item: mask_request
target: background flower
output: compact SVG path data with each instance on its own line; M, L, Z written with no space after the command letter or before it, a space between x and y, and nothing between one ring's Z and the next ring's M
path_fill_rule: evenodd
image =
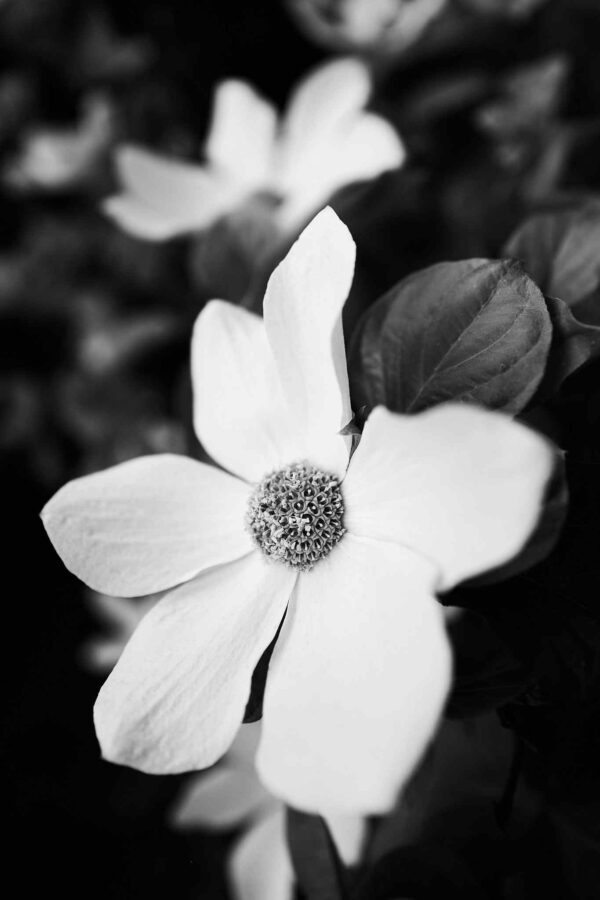
M280 227L293 233L341 187L358 181L371 180L387 170L400 166L405 158L402 143L392 126L379 116L364 110L371 88L368 70L359 60L347 59L326 64L304 79L294 91L281 121L274 107L245 82L228 80L216 88L212 120L205 146L206 162L201 166L165 159L136 147L122 147L116 154L117 170L124 192L106 200L103 208L123 227L142 238L159 240L205 228L255 194L268 192L279 202L274 215Z

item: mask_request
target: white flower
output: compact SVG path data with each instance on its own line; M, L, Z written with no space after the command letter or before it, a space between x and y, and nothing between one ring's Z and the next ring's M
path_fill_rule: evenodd
M210 830L226 830L243 825L242 835L236 842L227 861L227 872L233 895L238 900L294 900L294 874L286 837L285 809L282 803L265 789L257 777L254 762L260 734L260 723L241 726L229 751L220 764L206 774L192 779L171 814L171 824L180 829L199 828ZM366 820L357 816L330 817L327 823L342 859L348 866L357 863L360 858L366 830Z
M165 455L139 458L67 484L47 505L42 515L52 541L68 568L98 591L127 597L173 588L142 621L100 693L95 709L96 728L105 758L151 772L178 772L207 767L227 751L243 718L253 669L286 616L270 662L263 707L263 728L257 762L260 777L270 790L296 808L324 813L367 813L388 810L434 733L450 684L450 650L436 593L504 562L520 550L536 523L554 458L550 446L533 432L502 415L452 403L412 416L396 415L380 407L371 412L358 447L349 461L349 439L339 433L352 417L340 314L352 280L355 246L347 229L329 208L313 220L272 275L264 300L264 319L225 302L211 301L197 318L192 347L195 428L204 447L229 473L184 457Z
M394 128L379 116L364 110L372 87L367 67L356 59L344 59L323 65L298 85L280 121L275 108L245 82L229 79L216 88L212 121L205 148L206 162L200 165L167 160L145 150L129 146L119 149L115 160L124 192L105 200L104 209L126 230L145 239L160 240L205 228L258 193L269 192L281 201L275 214L281 230L294 232L339 189L354 182L369 180L402 164L406 152Z
M301 27L314 39L322 44L340 49L391 51L402 51L416 41L428 25L438 16L449 0L287 0L287 5Z
M24 189L35 187L47 190L60 190L78 184L90 175L102 156L107 150L113 138L113 110L107 99L101 95L91 95L84 103L81 119L75 128L54 129L42 128L31 131L26 137L20 154L4 172L4 179L14 187Z

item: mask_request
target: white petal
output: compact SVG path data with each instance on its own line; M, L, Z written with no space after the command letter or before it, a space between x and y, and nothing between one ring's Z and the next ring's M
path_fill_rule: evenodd
M350 421L351 413L341 313L352 282L355 257L355 245L348 230L331 209L327 208L314 218L273 273L269 281L264 302L264 315L267 334L287 402L305 437L309 461L327 471L342 476L347 466L349 442L338 433Z
M341 122L348 120L366 105L371 91L371 79L367 66L358 59L345 58L330 62L318 68L300 83L290 98L282 126L284 138L290 145L305 145L311 140L320 138L322 134L335 131Z
M370 92L370 77L366 66L357 60L345 59L325 66L307 81L292 102L279 143L275 176L278 190L286 199L280 213L281 224L288 229L303 221L330 198L338 189L353 182L375 178L383 172L400 166L406 157L403 144L391 125L377 115L362 111Z
M411 548L432 560L441 570L440 590L508 561L521 549L539 519L544 490L553 469L553 454L548 443L531 430L500 414L460 404L446 404L414 416L395 415L380 407L370 415L343 486L346 528L353 533L395 542Z
M105 758L151 773L167 774L205 768L220 758L230 745L240 725L249 694L251 675L260 657L278 630L296 575L282 565L267 565L258 551L228 565L212 569L164 597L142 621L99 694L94 712L97 735Z
M235 900L293 900L294 873L286 841L285 813L282 808L276 813L261 820L246 833L235 846L228 862L228 874L231 885L231 891Z
M423 558L394 545L345 535L337 548L311 571L301 575L273 654L264 698L262 735L257 758L258 773L268 789L295 808L326 815L383 813L393 805L397 792L410 775L434 733L450 683L450 654L441 607L431 595L436 572Z
M348 866L356 864L360 861L367 832L367 822L364 816L333 815L326 817L326 822L341 859Z
M294 420L281 392L279 379L268 343L263 321L259 316L222 301L212 301L201 312L195 324L192 345L192 373L194 396L194 426L199 439L209 454L219 463L241 477L253 482L260 481L266 474L306 456L305 441L300 429L303 423Z
M158 155L135 147L125 146L116 151L116 164L124 192L109 199L104 202L104 210L125 229L138 236L150 239L163 239L206 227L235 206L244 194L239 185L205 168L184 162L165 159Z
M290 229L297 223L302 223L313 212L329 200L335 192L347 185L376 178L384 172L401 166L406 156L403 144L391 124L375 114L362 113L321 144L314 142L287 170L281 189L285 199L279 212L279 220L282 227Z
M379 116L372 113L362 113L342 132L339 150L345 150L338 159L339 167L337 174L338 182L334 189L356 181L374 178L383 172L401 166L404 161L406 154L403 144L391 124ZM332 184L335 174L335 170L332 174Z
M206 146L206 155L209 162L227 172L234 178L247 185L252 190L264 189L267 185L273 161L274 142L277 125L277 114L274 107L255 92L251 86L242 81L228 80L218 85L215 91L213 114Z
M178 236L188 229L182 227L181 217L177 215L170 215L163 211L152 208L133 195L124 193L119 195L114 195L103 201L102 206L103 211L118 224L122 230L138 238L150 241L164 241Z
M206 774L193 779L183 791L170 817L171 824L178 828L190 828L199 827L218 830L234 828L269 804L270 796L260 782L255 772L239 770L224 762Z
M250 489L244 483L217 469L183 456L164 454L134 459L100 472L71 481L57 492L42 511L42 519L53 545L67 568L95 590L124 597L145 595L166 589L191 578L203 569L236 559L253 550L253 545L243 526Z

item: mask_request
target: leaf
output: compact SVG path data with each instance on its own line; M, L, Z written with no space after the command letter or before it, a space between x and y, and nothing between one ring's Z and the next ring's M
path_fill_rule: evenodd
M288 807L287 816L287 838L296 878L305 900L344 900L347 895L344 883L345 871L325 822L320 816L310 815Z
M516 743L512 734L502 726L494 713L473 718L443 721L425 757L403 791L394 810L380 823L371 841L368 857L379 861L358 892L360 900L408 897L415 898L477 897L487 890L494 898L505 897L502 883L511 870L510 844L528 832L539 811L540 797L521 780L514 791L509 834L500 827L496 812L499 802L506 794L506 787L514 765Z
M275 636L271 642L263 652L254 669L252 676L249 696L242 721L246 724L259 721L262 717L264 694L269 665L273 651L283 623L283 619Z
M555 393L567 377L600 354L600 204L590 204L578 209L533 216L510 238L504 249L507 254L521 259L526 269L545 293L548 310L553 324L553 337L546 373L535 400L543 400Z
M530 674L527 666L515 657L504 641L498 636L484 616L466 610L451 624L450 635L455 663L453 686L449 699L446 714L452 718L470 717L493 709L515 698L525 687Z
M432 900L488 900L489 896L479 885L468 866L458 854L444 847L441 842L432 842L413 847L398 848L385 856L369 872L358 893L359 900L393 900L400 897L425 898Z
M470 260L438 264L414 274L399 283L369 310L360 324L351 349L349 367L355 408L384 404L394 412L415 412L448 400L472 402L513 414L520 412L534 394L542 378L551 341L551 324L542 293L515 260Z
M543 399L555 393L567 377L588 362L600 355L600 326L582 323L575 317L574 312L580 306L575 306L573 311L563 300L548 295L546 302L553 325L553 338L546 372L538 393L537 398Z
M562 55L546 57L531 64L517 68L500 78L497 92L498 96L481 106L476 114L476 121L482 129L496 139L505 139L521 136L525 133L535 131L541 132L557 114L564 95L564 90L569 68L568 59ZM501 0L502 5L506 6L506 0Z
M520 259L526 270L545 294L559 298L568 306L574 309L600 288L600 205L589 204L579 209L536 215L527 220L510 238L504 248L503 255ZM600 296L597 303L600 308ZM582 321L589 321L584 317Z

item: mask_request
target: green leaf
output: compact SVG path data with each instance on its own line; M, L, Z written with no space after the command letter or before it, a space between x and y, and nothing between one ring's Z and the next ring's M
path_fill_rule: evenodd
M296 878L305 900L344 900L347 896L345 884L345 871L325 822L320 816L312 815L288 808L287 813L287 838Z
M520 412L534 394L542 378L551 341L551 324L542 293L516 260L471 260L438 264L409 276L390 291L371 308L360 323L351 349L349 366L354 408L383 404L396 412L415 412L448 400L472 402L513 414Z

